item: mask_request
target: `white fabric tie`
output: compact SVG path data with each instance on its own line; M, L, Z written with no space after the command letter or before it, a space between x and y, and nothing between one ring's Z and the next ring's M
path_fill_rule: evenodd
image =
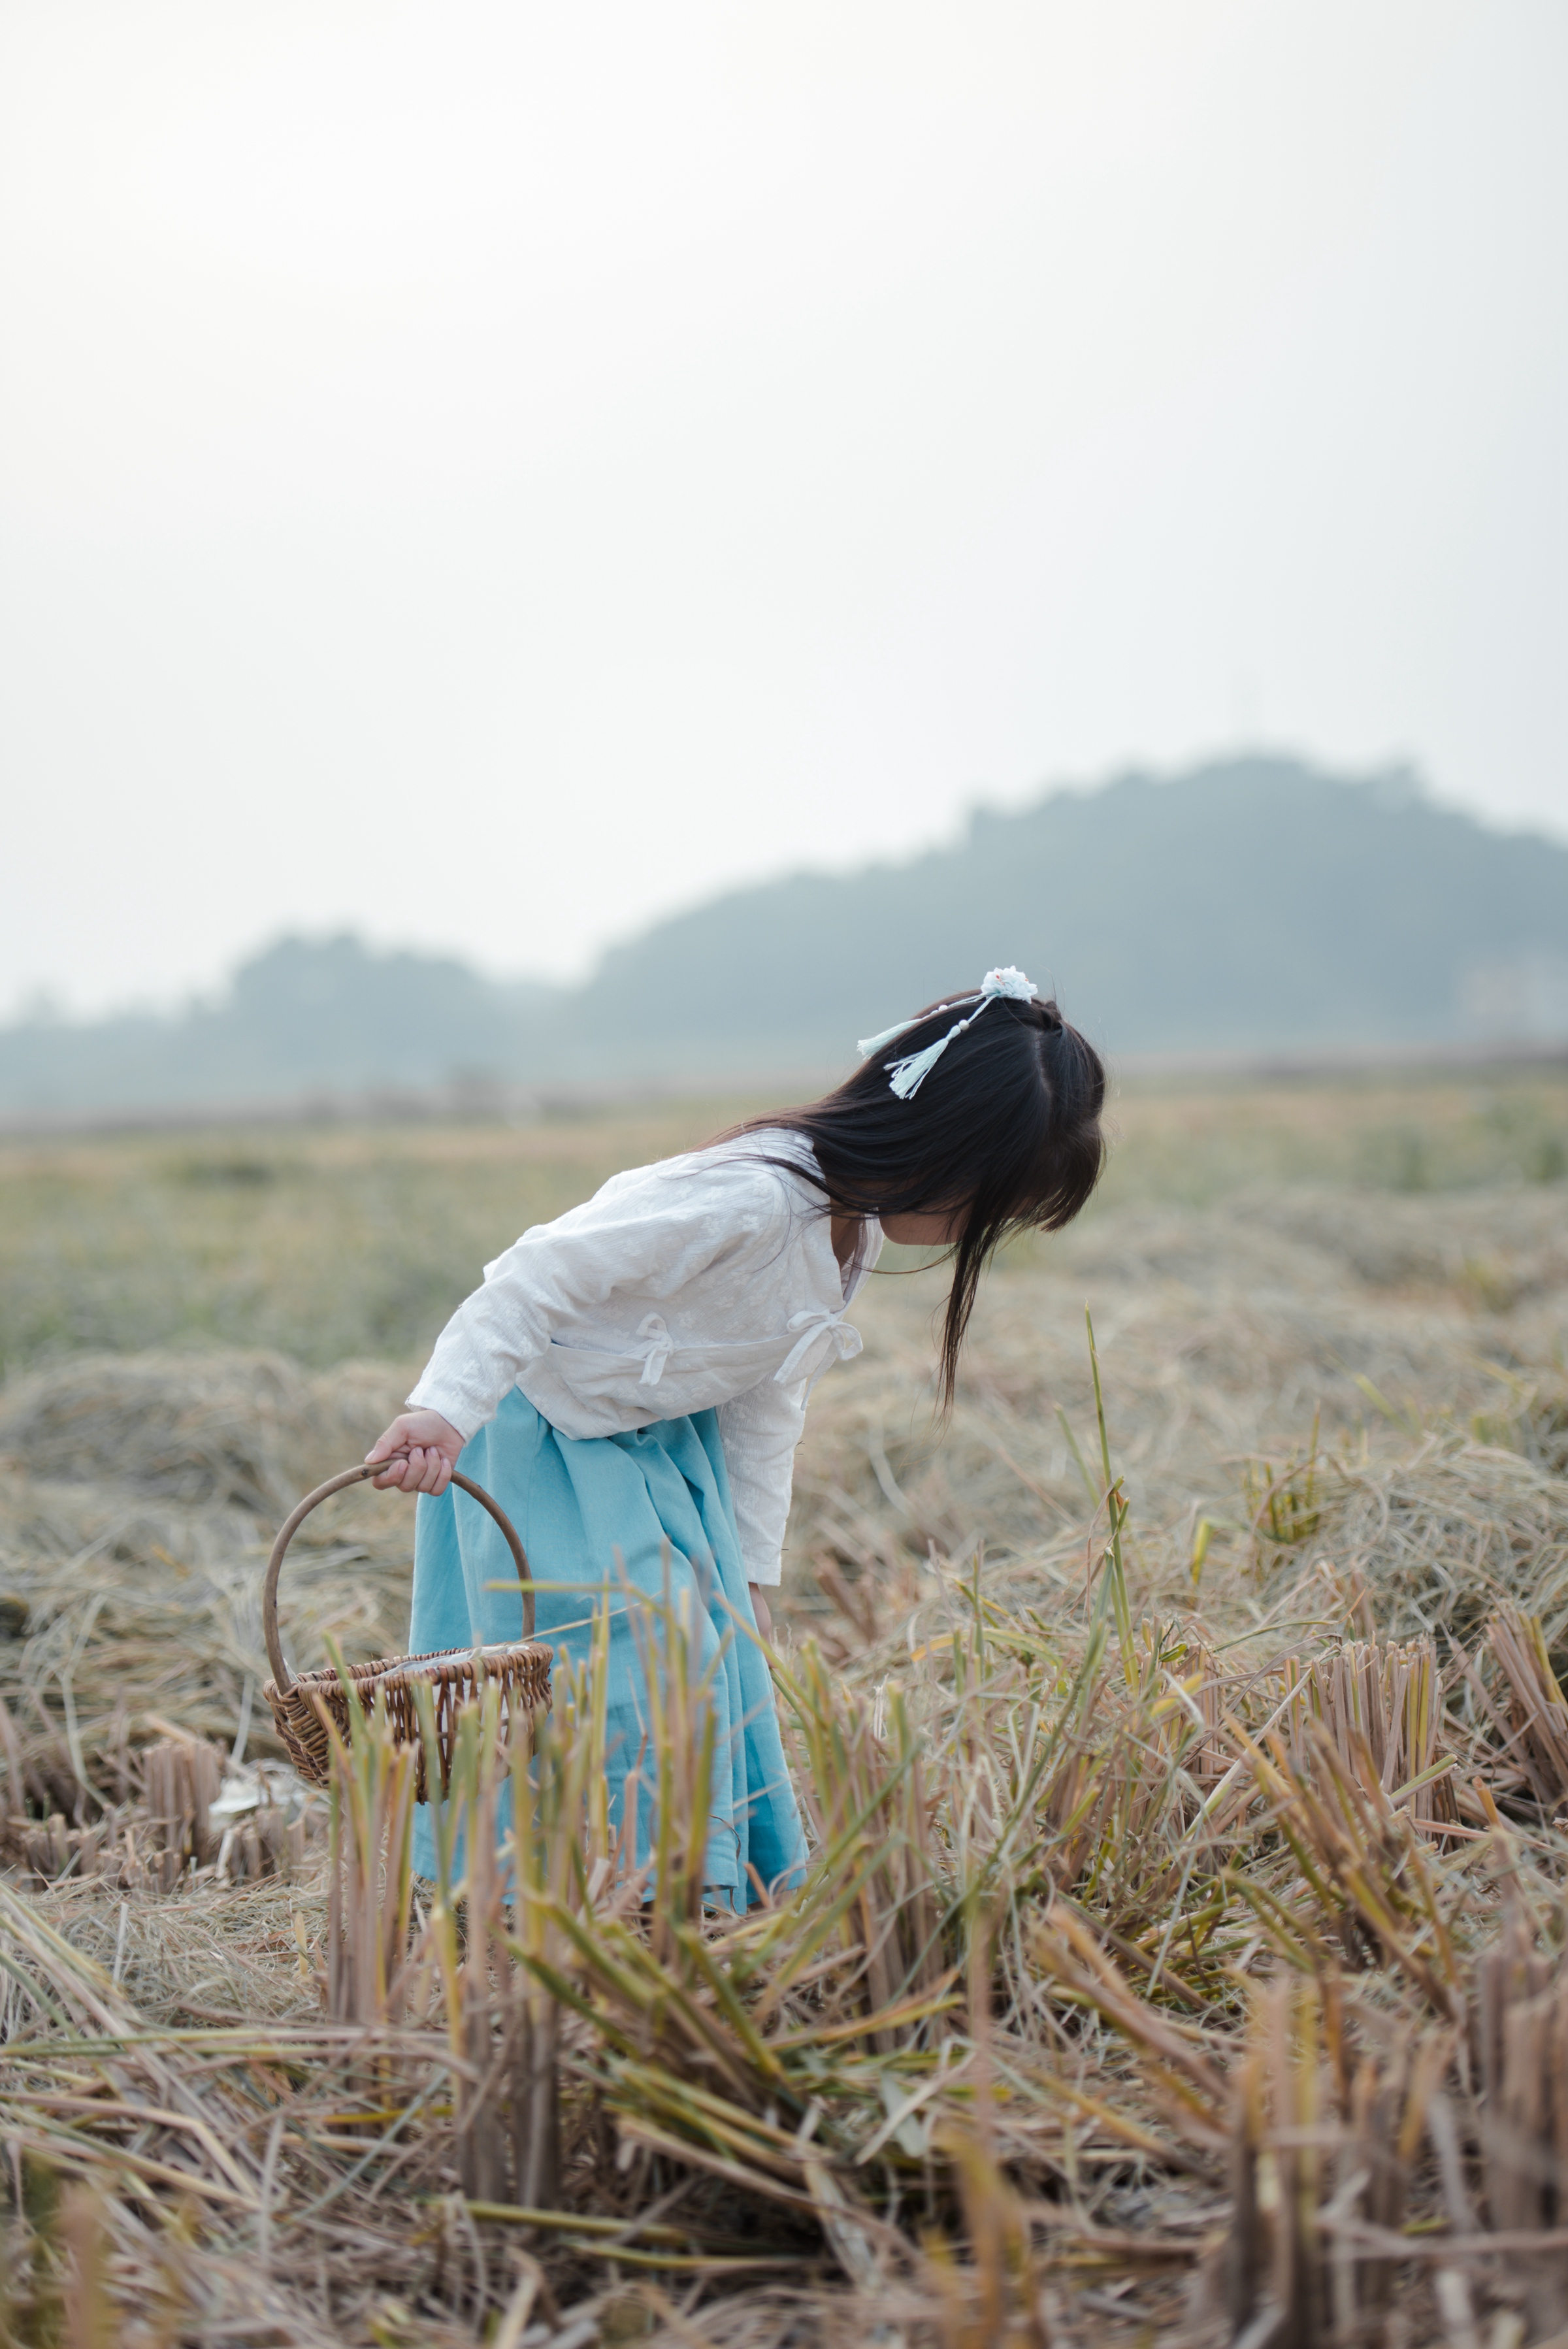
M656 1313L649 1313L638 1326L637 1337L649 1341L639 1382L646 1387L659 1384L673 1350L673 1342L664 1319Z
M842 1314L818 1309L809 1309L792 1316L786 1327L802 1332L775 1375L776 1382L785 1386L812 1374L806 1369L806 1357L822 1340L829 1340L832 1356L841 1361L855 1359L863 1350L863 1340L858 1329L842 1319ZM825 1368L830 1356L824 1352L821 1363L812 1368Z
M951 1042L973 1025L992 1001L1000 997L1031 1002L1036 991L1032 982L1016 967L1006 967L987 972L975 997L958 999L959 1002L977 1002L977 1009L957 1020L938 1040L917 1052L890 1064L888 1072L891 1089L900 1099L912 1099ZM931 1012L895 1025L874 1038L861 1040L858 1047L862 1058L872 1058L923 1019L958 1007L944 1003Z

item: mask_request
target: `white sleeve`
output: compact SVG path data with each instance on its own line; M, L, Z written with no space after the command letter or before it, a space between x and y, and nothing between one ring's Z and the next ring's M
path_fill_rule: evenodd
M744 1279L748 1261L775 1253L790 1209L782 1181L772 1169L756 1161L715 1158L696 1168L654 1165L614 1178L592 1199L552 1222L531 1229L485 1269L485 1279L449 1319L408 1403L439 1412L467 1442L492 1416L525 1366L544 1355L556 1328L579 1319L626 1287L660 1300L673 1298L699 1274L720 1265Z
M781 1581L781 1551L791 1496L794 1454L805 1425L804 1387L784 1388L769 1378L718 1407L718 1428L734 1504L743 1564L748 1581L775 1587Z

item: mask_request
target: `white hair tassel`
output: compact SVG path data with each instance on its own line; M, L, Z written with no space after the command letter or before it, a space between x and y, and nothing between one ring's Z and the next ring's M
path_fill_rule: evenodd
M911 1100L954 1039L964 1033L981 1017L990 1002L1000 997L1028 1002L1036 996L1033 983L1016 967L1008 967L987 971L976 996L958 1000L977 1003L979 1007L955 1022L937 1041L889 1065L890 1088L899 1099ZM920 1022L918 1019L903 1021L874 1038L861 1040L858 1048L863 1057L871 1058ZM922 1018L934 1017L957 1006L944 1003Z

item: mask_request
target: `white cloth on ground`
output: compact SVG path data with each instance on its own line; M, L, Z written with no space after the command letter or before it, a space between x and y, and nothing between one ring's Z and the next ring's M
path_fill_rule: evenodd
M769 1131L615 1175L587 1203L531 1230L485 1268L485 1280L448 1321L408 1404L438 1412L467 1440L491 1418L513 1382L550 1423L570 1437L605 1436L716 1407L748 1578L776 1585L807 1395L829 1366L861 1351L861 1335L843 1317L882 1250L881 1226L869 1220L847 1279L834 1255L822 1190L804 1174L760 1162L763 1151L816 1167L809 1144L787 1130Z

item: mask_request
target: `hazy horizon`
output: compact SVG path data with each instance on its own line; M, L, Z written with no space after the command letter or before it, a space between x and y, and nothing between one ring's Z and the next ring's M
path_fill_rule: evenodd
M490 962L458 940L443 944L377 931L369 923L330 919L313 925L285 922L239 943L210 979L162 996L123 997L84 1008L43 989L9 1009L0 1006L0 1029L38 1016L71 1026L124 1015L170 1017L222 999L235 972L272 947L294 938L317 946L347 936L377 954L446 954L490 984L569 989L583 985L610 955L665 922L707 906L735 892L804 874L846 878L881 864L898 870L963 841L975 816L988 810L1013 814L1062 798L1092 798L1111 789L1130 773L1142 771L1161 786L1181 783L1191 771L1257 760L1297 760L1309 770L1321 765L1308 756L1255 745L1194 761L1192 768L1155 772L1131 762L1090 781L1058 781L1009 802L977 796L928 840L911 842L884 856L806 860L759 871L652 910L603 943L583 967L562 973ZM1469 817L1500 838L1534 837L1568 847L1568 825L1559 828L1490 813L1434 792L1418 770L1395 766L1334 778L1342 784L1376 783L1387 778L1414 784L1416 797L1431 807Z
M1010 809L1138 767L1166 773L1233 745L1278 744L1341 771L1413 763L1440 803L1568 840L1567 145L1559 133L1568 20L1546 0L1389 0L1384 7L1116 0L1091 13L1019 0L730 12L713 0L600 0L564 17L486 0L247 0L53 10L26 0L0 14L0 738L7 844L0 867L0 1019L44 989L78 1014L201 993L265 939L339 930L569 982L654 919L771 874L905 858L953 836L975 802Z
M619 942L584 983L567 988L497 984L469 960L404 947L378 951L353 931L278 937L230 970L229 984L170 1014L72 1022L42 1017L0 1029L0 1112L25 1120L80 1112L391 1098L513 1105L555 1087L728 1079L849 1067L853 1040L911 1007L960 991L993 963L1016 962L1110 1058L1243 1055L1522 1048L1527 1055L1568 1045L1568 844L1486 826L1430 799L1407 771L1346 778L1294 761L1259 757L1213 762L1165 780L1128 772L1098 792L1056 791L1019 812L986 808L944 847L841 874L808 871L713 895Z

